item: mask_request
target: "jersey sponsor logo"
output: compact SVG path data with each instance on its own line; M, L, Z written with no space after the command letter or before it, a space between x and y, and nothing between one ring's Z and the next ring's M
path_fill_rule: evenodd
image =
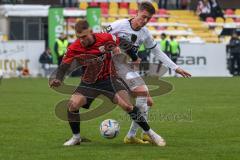
M177 61L177 64L180 65L200 65L204 66L207 65L207 58L204 56L180 56Z

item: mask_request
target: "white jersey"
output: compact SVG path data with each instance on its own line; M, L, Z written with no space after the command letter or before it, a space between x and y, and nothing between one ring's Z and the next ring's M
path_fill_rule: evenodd
M131 42L134 46L138 47L144 44L145 47L150 49L156 46L156 42L154 40L152 36L146 27L144 27L137 31L132 29L130 22L130 20L126 19L122 19L114 22L106 28L106 30L107 32L117 36L126 40L129 42Z
M160 50L159 44L157 44L154 40L148 29L146 27L142 27L141 29L137 31L132 28L131 24L131 20L127 19L122 19L114 22L106 28L104 29L109 33L115 35L120 38L127 40L127 42L131 42L129 43L135 46L133 46L134 49L135 47L134 52L137 51L139 46L143 44L144 44L145 48L150 49L151 49L153 55L155 55L157 59L158 59L163 62L166 66L174 70L178 68L178 66L164 53Z

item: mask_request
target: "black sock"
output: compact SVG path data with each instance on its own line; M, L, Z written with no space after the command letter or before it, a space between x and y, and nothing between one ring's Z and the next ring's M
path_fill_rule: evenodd
M150 126L148 124L146 120L142 115L139 109L140 108L134 107L132 111L128 113L132 119L133 120L145 131L149 131L150 130Z
M79 109L78 111L74 111L72 112L68 111L68 118L69 124L71 128L73 134L79 134L80 132L80 118Z

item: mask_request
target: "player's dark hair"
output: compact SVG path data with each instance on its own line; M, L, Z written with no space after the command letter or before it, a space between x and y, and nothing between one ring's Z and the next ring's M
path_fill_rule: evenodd
M85 20L79 20L75 25L75 31L79 33L80 33L84 30L85 30L89 28L89 25L87 21Z
M139 8L137 8L141 11L145 10L152 15L156 13L155 9L152 3L150 2L143 2L139 4Z

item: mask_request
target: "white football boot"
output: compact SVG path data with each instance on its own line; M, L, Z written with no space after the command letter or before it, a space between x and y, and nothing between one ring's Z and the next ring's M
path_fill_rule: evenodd
M164 139L159 135L152 130L151 130L147 133L152 140L154 144L156 144L158 146L162 147L166 146L166 143Z
M66 146L69 146L80 145L81 141L81 138L77 138L73 136L74 137L72 137L62 145Z

